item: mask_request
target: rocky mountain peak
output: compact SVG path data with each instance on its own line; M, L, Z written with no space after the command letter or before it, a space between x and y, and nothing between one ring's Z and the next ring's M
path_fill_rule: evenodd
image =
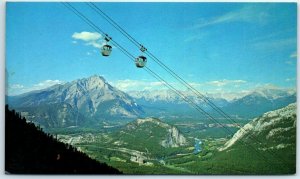
M79 79L72 82L72 84L78 86L76 87L82 88L86 90L91 90L104 88L108 88L110 86L102 76L94 75L93 76L86 78Z
M264 98L272 100L284 97L290 95L292 95L296 93L296 90L294 89L288 89L276 87L269 86L267 87L263 87L257 88L248 94L249 95L260 97L264 97Z
M64 115L75 111L75 112L82 115L87 119L98 119L118 117L130 118L134 118L143 113L142 108L138 105L135 102L130 96L114 87L109 84L103 77L96 75L89 77L76 80L63 84L54 86L38 91L33 91L29 93L14 97L14 100L8 103L16 109L21 108L32 108L32 116L37 116L36 114L42 111L43 106L49 105L48 109L44 112L46 115L39 118L52 118L48 121L59 120L50 117L54 110L59 116L60 120L67 120L63 116L70 116L69 118L74 117L71 115ZM57 109L52 109L56 103L58 107L64 104L69 106L65 113ZM73 121L77 119L77 116L76 119L67 119ZM21 111L25 113L29 111Z

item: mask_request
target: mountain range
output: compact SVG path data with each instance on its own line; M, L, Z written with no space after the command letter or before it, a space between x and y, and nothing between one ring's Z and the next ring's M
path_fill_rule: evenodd
M296 101L296 91L291 89L286 89L269 86L264 88L258 88L254 90L248 92L238 93L235 94L231 93L229 97L225 95L219 94L209 94L201 95L206 99L207 99L231 116L238 118L249 119L256 117L268 111L277 109L285 106ZM130 91L127 93L136 99L137 103L144 107L146 112L151 113L156 113L158 110L166 112L163 114L169 113L176 114L180 113L191 114L193 113L193 109L181 98L171 90L156 90L152 91ZM199 97L191 91L179 91L194 102L202 108L211 113L214 113L213 109Z
M93 126L99 119L114 118L134 118L144 113L142 109L134 100L134 99L127 94L113 87L102 77L94 75L90 77L77 80L68 83L56 85L42 90L34 91L16 96L7 97L7 102L10 106L18 111L29 120L36 122L45 127L66 127L92 123Z
M189 106L186 102L173 92L168 90L142 91L136 91L124 92L112 86L101 76L94 75L90 77L76 80L63 84L56 85L40 90L30 92L16 96L7 96L6 102L11 108L15 109L28 120L32 121L46 128L50 128L80 126L95 126L100 125L100 120L125 119L134 119L147 116L164 117L176 116L181 117L187 115L197 118L199 113ZM268 111L278 109L296 101L296 91L277 88L265 88L256 90L246 93L242 93L234 98L222 98L222 95L210 94L202 95L228 114L236 118L249 119L256 117ZM215 114L211 107L200 98L190 91L182 91L182 93L209 113Z
M254 91L247 95L233 101L223 108L223 110L230 114L238 116L242 118L246 118L250 119L258 116L261 115L266 112L284 107L292 103L296 102L297 97L296 95L296 91L292 90L276 89L264 89L262 90Z

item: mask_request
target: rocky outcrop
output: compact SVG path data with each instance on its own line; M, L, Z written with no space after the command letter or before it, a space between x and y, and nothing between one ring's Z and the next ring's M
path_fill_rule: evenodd
M164 138L160 143L163 147L176 147L183 146L187 144L187 140L186 139L177 128L159 120L160 119L150 118L146 118L144 119L138 119L137 118L136 123L138 126L143 125L147 125L147 123L156 125L157 127L162 128L165 132L166 134Z
M161 145L164 147L175 147L184 146L186 144L186 140L184 136L180 133L176 127L172 127L168 129L168 135L166 139L161 142Z

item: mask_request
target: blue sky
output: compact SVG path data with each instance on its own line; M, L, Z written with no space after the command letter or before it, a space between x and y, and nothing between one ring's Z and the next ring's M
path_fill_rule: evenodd
M146 47L152 53L180 76L201 91L206 92L231 92L248 90L259 87L266 86L285 88L296 88L297 38L297 26L296 3L96 3L96 5L104 11L131 35ZM142 69L136 68L133 62L118 49L114 48L110 57L102 57L99 50L104 38L60 3L11 3L7 4L6 17L6 71L8 75L8 95L14 95L60 83L66 82L96 74L104 76L111 84L125 91L131 90L162 89L162 84ZM129 41L84 3L73 3L71 4L84 14L132 54L137 57L141 52ZM179 89L185 90L173 78L162 70L155 62L148 58L147 66Z

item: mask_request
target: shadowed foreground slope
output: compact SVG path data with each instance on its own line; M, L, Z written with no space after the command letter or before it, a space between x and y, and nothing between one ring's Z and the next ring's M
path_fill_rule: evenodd
M100 163L90 158L85 154L76 150L75 148L69 145L59 142L50 135L43 132L41 128L37 127L32 123L27 123L25 118L21 118L19 114L14 111L10 111L6 105L5 110L5 171L14 174L119 174L121 172L103 163Z

